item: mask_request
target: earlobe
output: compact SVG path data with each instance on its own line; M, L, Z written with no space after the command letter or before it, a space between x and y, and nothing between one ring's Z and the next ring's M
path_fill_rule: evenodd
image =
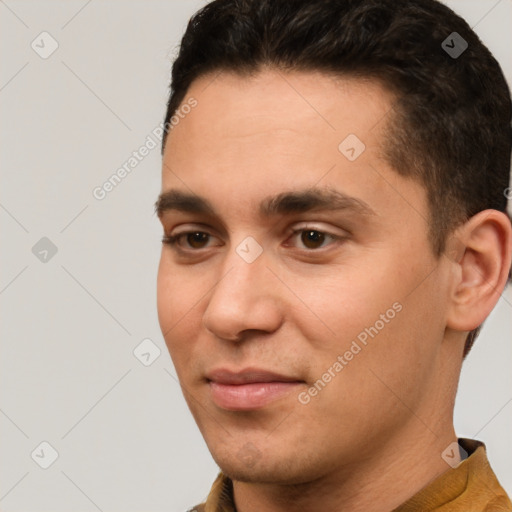
M512 229L510 220L505 214L496 210L484 210L472 217L454 233L451 245L457 248L453 251L458 255L454 258L455 276L451 292L447 322L447 327L461 331L470 331L482 324L496 304L506 283L510 270L512 254Z

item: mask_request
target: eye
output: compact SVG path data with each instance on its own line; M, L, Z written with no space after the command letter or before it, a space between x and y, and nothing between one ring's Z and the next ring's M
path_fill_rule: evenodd
M303 248L310 250L320 249L331 244L326 244L326 242L339 240L343 237L338 236L315 229L307 228L300 229L294 230L292 236L289 238L299 238L300 242L303 246Z
M208 243L212 237L209 233L196 230L181 233L169 236L164 236L162 240L163 243L173 246L177 246L182 249L187 250L191 249L194 250L202 249L208 247ZM185 248L183 245L184 242Z
M208 233L198 230L194 230L163 237L162 243L172 246L176 251L191 252L198 251L209 247L223 245L220 243L212 243L217 238ZM288 240L299 239L299 242L285 243L285 246L298 245L299 249L310 251L321 249L330 245L336 241L343 240L342 236L336 235L309 227L294 230Z

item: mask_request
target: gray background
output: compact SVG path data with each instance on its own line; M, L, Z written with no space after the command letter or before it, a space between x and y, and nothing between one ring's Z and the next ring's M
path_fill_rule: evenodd
M163 119L173 51L191 14L205 2L193 1L0 1L1 58L0 62L1 150L0 228L2 243L0 286L1 321L0 472L0 511L181 511L204 499L217 471L181 395L174 370L159 329L156 312L156 278L161 232L152 207L160 188L160 155L157 147L103 200L94 199L92 191L110 177ZM504 487L512 494L512 410L511 333L512 290L508 289L491 315L463 370L456 408L457 435L485 440L491 462ZM465 17L501 63L510 83L512 76L512 1L454 0L448 4ZM161 355L147 367L132 353L144 338L152 340L151 361L159 347ZM34 40L40 52L51 50L52 41L40 32L47 31L60 47L45 60L30 46ZM57 247L57 254L44 253L46 242L33 253L31 248L45 236ZM60 455L51 466L44 470L39 465L51 462L51 451L42 442L48 442Z

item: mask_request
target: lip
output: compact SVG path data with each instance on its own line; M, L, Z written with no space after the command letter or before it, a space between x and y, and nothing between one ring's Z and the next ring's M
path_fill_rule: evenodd
M212 399L216 405L223 409L244 411L258 409L289 394L295 387L305 382L297 378L257 368L248 368L238 371L233 371L226 369L218 369L210 372L206 376L209 386Z

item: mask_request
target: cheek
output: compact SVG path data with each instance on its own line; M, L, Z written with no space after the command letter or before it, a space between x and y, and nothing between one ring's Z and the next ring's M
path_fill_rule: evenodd
M200 284L197 280L184 278L176 268L167 259L165 254L163 254L159 265L157 281L157 302L158 316L161 330L169 347L173 344L173 340L178 339L178 334L192 328L197 325L197 322L191 322L190 319L194 314L194 307L198 302L202 295L200 288Z
M389 424L397 420L392 416L408 414L403 404L417 404L422 402L424 392L429 389L435 371L440 342L443 336L443 321L442 308L436 303L435 282L425 282L411 293L406 281L384 294L378 293L374 300L354 300L354 308L360 308L357 318L331 306L330 318L337 334L337 340L330 344L330 350L320 359L322 367L316 366L317 378L334 365L339 354L343 357L343 368L326 388L321 400L325 407L329 403L343 403L338 421L343 421L343 414L357 418L370 428L372 419L376 415Z
M378 276L373 276L368 268L341 265L331 269L323 275L318 274L312 277L291 277L286 281L299 299L297 306L292 308L295 323L315 348L329 353L347 350L352 340L357 339L359 334L363 342L368 335L365 330L371 328L377 323L377 331L384 331L397 315L395 303L401 294L392 289L393 284L386 282L386 272L380 271ZM384 314L384 320L379 316Z
M431 363L437 349L436 341L443 336L442 299L436 296L436 272L427 278L432 271L432 262L425 261L405 268L397 256L390 253L389 257L380 257L377 264L368 260L357 266L341 266L333 270L327 275L317 275L314 280L297 279L290 286L307 307L302 307L299 315L299 309L295 309L293 320L310 344L314 361L313 376L327 371L336 361L338 356L346 353L352 376L350 383L358 382L362 390L368 384L362 368L358 372L357 367L381 368L385 374L388 370L393 379L393 370L412 379L420 379L425 368ZM425 325L429 325L430 340L425 338Z
M216 282L213 275L210 279L203 269L190 267L180 268L171 261L169 255L163 254L159 266L157 281L157 304L159 324L168 350L180 379L189 377L183 373L196 367L202 356L200 342L205 304L209 292Z
M301 397L303 403L308 399L308 405L304 406L303 413L311 422L322 417L320 429L335 429L340 438L340 450L349 438L357 449L366 450L365 444L371 445L370 440L379 433L393 430L397 424L403 423L411 412L404 404L412 406L422 401L422 392L431 377L434 357L424 344L417 343L418 328L415 324L415 313L405 305L401 311L389 314L388 323L383 325L374 319L365 326L347 317L345 330L341 330L341 318L338 312L340 329L336 340L326 349L316 348L311 355L312 367L309 391Z

